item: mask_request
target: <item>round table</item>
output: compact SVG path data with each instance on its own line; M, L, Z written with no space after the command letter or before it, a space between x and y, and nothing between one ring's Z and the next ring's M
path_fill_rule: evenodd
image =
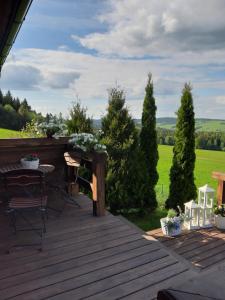
M3 174L6 172L13 170L16 170L23 169L22 165L19 163L15 164L10 164L0 167L0 173ZM50 164L40 164L37 170L39 170L43 172L45 174L53 172L55 170L55 166Z

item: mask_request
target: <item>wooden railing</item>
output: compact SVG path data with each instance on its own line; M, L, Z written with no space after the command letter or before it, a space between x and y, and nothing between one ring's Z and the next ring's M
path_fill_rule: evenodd
M13 163L18 163L23 156L27 154L33 153L37 153L40 159L40 163L45 164L52 164L56 167L55 172L59 174L56 176L64 176L65 163L64 156L64 152L70 150L68 144L68 138L66 137L64 138L55 139L39 138L13 139L0 139L0 166L2 166ZM87 158L79 153L76 153L76 151L71 151L74 155L79 157L88 164L91 170L92 174L92 180L89 184L92 192L93 208L93 214L99 216L103 216L105 213L105 173L106 155L103 153L93 153ZM82 184L82 179L81 177L78 184ZM64 178L62 177L62 181Z

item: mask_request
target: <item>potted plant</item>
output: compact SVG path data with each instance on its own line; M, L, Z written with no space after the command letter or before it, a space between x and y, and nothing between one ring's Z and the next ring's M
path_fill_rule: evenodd
M224 204L220 206L217 206L214 210L215 222L215 226L220 229L225 229L225 208Z
M37 154L35 153L31 154L29 154L22 158L21 159L21 164L23 168L28 169L37 169L39 166L39 159Z
M106 152L106 146L101 143L98 137L93 135L94 134L86 133L79 133L75 134L72 134L70 139L69 142L75 149L77 148L83 152L85 152L89 153L94 151L99 152Z
M160 219L161 226L163 234L169 236L175 236L180 234L181 232L182 226L185 216L179 209L180 213L178 216L178 212L173 209L169 209L168 212L167 217L163 218Z
M46 134L47 138L59 137L60 135L64 135L63 136L67 134L67 128L65 124L63 123L59 123L51 121L49 122L43 122L38 125L38 129L43 133Z

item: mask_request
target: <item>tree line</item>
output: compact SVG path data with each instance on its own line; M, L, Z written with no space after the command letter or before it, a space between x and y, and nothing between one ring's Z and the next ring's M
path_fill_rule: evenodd
M154 96L153 82L151 74L149 73L145 90L141 123L141 128L139 131L126 105L124 91L118 87L113 88L109 90L109 97L107 110L105 115L102 119L102 131L101 135L102 143L106 144L108 158L107 163L106 186L106 200L108 205L112 212L128 212L132 209L144 212L154 211L157 206L157 201L155 189L159 176L157 170L157 163L159 158L158 151L158 139L156 127L156 102ZM178 204L182 207L185 202L195 198L196 192L196 187L194 183L195 149L195 124L193 103L191 89L190 85L185 84L182 94L180 107L177 114L177 120L176 129L174 135L173 162L170 171L170 185L169 196L166 202L166 208L176 208ZM66 120L69 133L88 132L94 132L93 124L93 120L87 116L87 109L82 107L79 102L75 102L70 111L70 118ZM3 111L9 112L18 118L25 117L23 127L31 116L38 117L43 117L32 110L25 99L22 101L13 98L9 91L6 95L2 95L0 104ZM45 119L51 119L53 115L47 115Z
M223 132L196 132L195 135L195 145L196 149L214 150L219 151L225 151L225 133ZM175 131L170 129L158 128L157 129L157 138L158 144L165 145L169 145L173 146L175 142Z
M124 91L117 87L110 90L107 110L106 115L101 119L102 141L106 146L108 155L106 182L106 201L112 212L128 213L131 210L142 212L149 212L154 210L158 206L155 189L159 176L157 170L157 163L159 158L158 151L158 140L156 126L156 105L154 96L153 85L151 74L149 74L145 91L141 123L141 128L138 129L126 106ZM178 205L183 208L183 204L196 196L196 187L194 181L195 153L195 123L193 103L191 89L190 85L186 84L182 92L181 103L178 113L176 128L173 138L174 149L173 150L173 161L170 172L170 183L169 196L165 204L167 208L177 208ZM80 106L76 104L73 108L72 112L73 120L70 125L70 131L82 132L85 126L86 131L93 132L93 122L86 115L86 109L82 110ZM82 123L82 128L76 125Z
M42 119L43 117L40 113L36 113L36 111L31 108L26 99L20 100L18 97L14 98L9 90L6 94L3 94L1 90L0 91L0 128L5 128L15 130L20 130L25 127L26 124L32 120L36 119L34 120Z

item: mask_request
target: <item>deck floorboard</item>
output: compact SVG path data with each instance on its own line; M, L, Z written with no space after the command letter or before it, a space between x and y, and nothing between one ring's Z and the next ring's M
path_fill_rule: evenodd
M202 229L190 231L184 231L181 235L174 237L167 237L163 236L161 230L155 230L147 232L147 236L148 235L155 238L160 241L163 245L191 263L196 269L203 270L208 268L213 265L218 264L225 261L225 232L214 227L209 229Z
M7 238L10 232L7 217L3 215L0 219L1 226L0 233L1 244L0 249L0 300L13 299L23 300L42 299L150 299L156 298L159 289L168 287L182 278L190 278L197 274L193 269L185 264L153 238L145 238L145 233L121 218L108 213L103 217L92 217L92 203L87 197L80 195L76 200L80 204L80 208L71 204L67 205L60 217L51 212L47 224L47 233L45 237L43 253L33 248L25 248L15 249L9 254L4 254L8 244ZM160 230L154 230L155 234L160 235ZM218 252L218 260L222 254ZM170 239L165 240L170 243Z

